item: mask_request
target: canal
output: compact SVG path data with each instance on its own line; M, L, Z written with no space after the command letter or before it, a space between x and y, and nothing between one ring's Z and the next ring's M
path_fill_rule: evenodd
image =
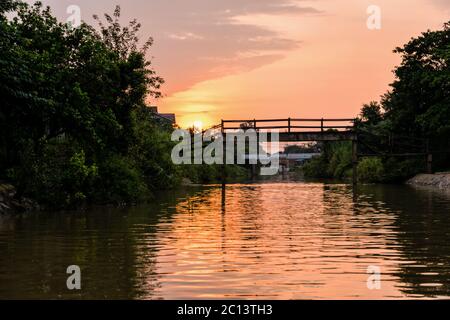
M150 204L133 207L113 208L105 207L76 212L36 213L0 217L0 298L161 299L312 299L439 298L450 297L450 194L439 190L419 189L407 186L362 185L355 194L350 185L311 182L268 182L227 185L224 194L220 186L193 187L183 191L172 191L159 196ZM66 268L74 264L81 268L81 290L69 291L66 286ZM377 285L373 287L374 271L379 271Z

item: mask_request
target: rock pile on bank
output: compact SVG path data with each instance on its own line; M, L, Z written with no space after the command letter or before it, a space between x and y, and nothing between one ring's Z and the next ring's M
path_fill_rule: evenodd
M31 200L26 198L17 199L15 198L16 192L15 188L9 184L0 184L0 214L23 212L36 210L40 210L38 204Z
M408 181L407 180L407 184L411 185L424 186L435 187L441 189L449 189L450 191L450 173L437 173L435 174L420 174L416 176Z

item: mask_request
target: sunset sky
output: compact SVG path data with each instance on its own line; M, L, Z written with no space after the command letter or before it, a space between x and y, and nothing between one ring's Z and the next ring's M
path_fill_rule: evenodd
M185 127L202 121L204 127L219 123L221 119L243 118L332 117L355 117L363 103L378 99L388 88L393 79L392 70L400 60L391 50L424 30L441 28L444 22L450 20L450 0L323 0L306 1L268 0L96 0L45 0L63 22L70 15L66 13L68 5L78 5L81 9L81 19L92 24L92 14L112 13L116 4L121 4L124 23L136 17L143 25L141 37L153 36L155 43L149 54L153 59L154 69L167 81L163 88L164 98L150 102L159 106L160 112L175 112L178 124ZM369 30L365 24L369 16L367 9L371 4L381 7L381 30Z

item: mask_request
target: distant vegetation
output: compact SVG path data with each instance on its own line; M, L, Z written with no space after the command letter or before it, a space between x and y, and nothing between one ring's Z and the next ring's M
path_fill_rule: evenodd
M133 202L148 198L153 190L170 188L178 185L183 177L190 177L194 182L211 181L218 177L218 169L214 167L197 166L188 168L173 165L170 156L174 143L170 139L172 125L154 119L146 106L146 100L160 97L160 88L164 81L155 72L144 54L152 44L151 38L140 47L137 35L141 25L134 20L125 28L119 24L120 10L118 6L113 15L105 15L105 22L96 17L99 24L97 28L84 24L76 28L58 22L48 9L38 3L31 5L17 1L2 1L0 8L0 92L1 99L0 120L0 180L7 180L17 188L17 197L27 196L48 207L59 208L73 207L84 203ZM230 168L230 174L243 175L241 168Z
M433 165L436 171L450 170L450 22L445 24L442 30L425 32L418 37L412 39L402 47L396 48L394 52L400 54L402 58L401 64L394 70L395 80L391 85L390 91L383 96L380 102L371 102L363 106L359 120L358 127L362 132L370 132L379 143L387 145L383 139L389 137L393 137L405 143L409 143L416 138L429 140L429 149L434 151L433 158ZM361 181L374 182L399 182L425 170L425 157L408 158L394 157L363 158L358 164L358 177ZM304 168L305 175L311 177L346 178L351 175L351 143L334 142L326 142L324 146L324 152L322 156L311 161ZM394 153L398 150L390 150Z
M306 177L327 178L345 178L351 176L351 168L352 163L351 160L352 154L351 147L351 143L343 142L324 142L322 145L322 155L312 159L303 166L303 171Z
M305 143L298 145L289 145L284 148L283 153L287 154L300 153L320 153L320 145L314 142L310 143Z

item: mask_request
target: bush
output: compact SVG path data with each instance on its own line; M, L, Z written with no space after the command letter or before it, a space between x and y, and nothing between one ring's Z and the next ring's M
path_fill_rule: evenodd
M179 167L174 164L171 158L171 151L175 143L171 141L171 126L166 124L159 124L142 109L135 114L134 135L135 138L129 151L129 155L134 164L141 171L143 180L147 186L149 190L165 189L173 187L179 184L181 180L181 171Z
M305 177L314 178L330 178L330 176L328 170L328 164L324 156L322 154L321 156L316 158L312 159L304 165L302 169L305 176Z
M363 158L358 164L357 170L358 172L358 180L365 182L373 183L378 182L382 182L384 177L384 169L383 164L380 158Z
M96 202L113 202L117 203L130 202L136 202L145 199L148 194L148 189L143 180L142 175L138 168L134 167L128 158L116 155L113 155L106 159L99 167L99 178L96 185L96 190L94 194L94 198Z
M321 156L312 159L303 166L304 176L312 178L334 178L341 179L349 176L349 169L352 163L352 155L351 144L347 142L326 142L324 145L324 150Z
M24 195L34 199L40 203L49 207L56 208L73 207L84 203L91 191L94 183L98 176L98 169L95 163L89 164L87 163L84 150L80 149L68 142L54 141L46 145L40 150L35 150L29 146L25 148L25 152L22 155L22 160L25 165L13 168L9 171L9 177L17 187L19 196Z
M337 142L331 144L332 155L328 167L328 176L335 178L343 178L347 177L347 173L349 168L352 164L352 149L350 143L342 142Z
M398 158L389 158L384 161L384 166L386 174L385 173L384 182L394 183L403 182L407 180L417 174L424 171L425 167L425 160L419 158L402 160Z

